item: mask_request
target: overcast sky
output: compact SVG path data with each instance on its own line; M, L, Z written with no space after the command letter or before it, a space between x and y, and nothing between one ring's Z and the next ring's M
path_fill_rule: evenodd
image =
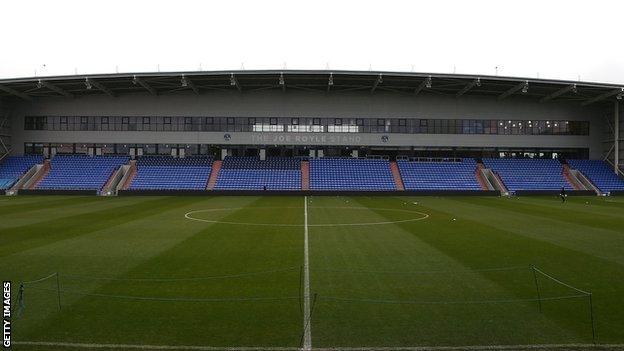
M163 71L198 70L210 70L267 69L325 69L405 71L480 74L498 75L624 83L624 1L587 0L583 1L526 0L520 1L352 1L214 1L62 1L20 1L0 1L0 77L44 76L99 73Z

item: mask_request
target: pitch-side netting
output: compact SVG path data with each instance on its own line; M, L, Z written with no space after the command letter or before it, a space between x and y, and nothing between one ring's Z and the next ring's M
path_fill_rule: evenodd
M16 330L23 323L51 328L44 333L65 342L66 335L87 335L89 340L110 343L110 335L115 333L117 343L180 344L229 346L301 346L305 332L311 333L313 347L368 347L497 345L575 343L597 343L597 333L591 292L577 288L534 266L464 270L413 271L409 272L331 269L311 269L311 315L305 315L303 309L302 267L290 267L279 269L217 276L189 277L147 277L125 278L85 276L56 272L42 278L21 282L16 303ZM23 338L37 338L37 333L30 329ZM117 333L120 322L129 333ZM171 327L175 330L176 338L171 339ZM165 329L161 323L171 323ZM153 330L162 330L162 336Z

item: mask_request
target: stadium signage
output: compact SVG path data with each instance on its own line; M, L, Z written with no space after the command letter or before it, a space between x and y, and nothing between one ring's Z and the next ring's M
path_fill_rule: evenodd
M252 142L255 143L280 144L286 144L290 143L318 145L344 143L361 143L362 139L361 136L351 135L321 135L299 134L295 135L291 134L259 134L261 135L254 134L252 137Z
M11 348L11 281L4 281L3 284L3 348Z

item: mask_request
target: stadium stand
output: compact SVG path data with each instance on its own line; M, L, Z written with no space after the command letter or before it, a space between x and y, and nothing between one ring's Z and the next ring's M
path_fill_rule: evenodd
M34 165L43 163L43 157L38 155L27 155L25 156L8 156L0 165L0 190L5 190L9 188L26 172Z
M606 193L617 190L624 190L624 181L614 173L613 168L604 161L600 160L574 159L568 159L567 162L572 168L581 172L602 192Z
M377 159L335 158L310 159L310 188L313 190L340 190L371 191L396 190L394 179L390 168L390 164L389 160Z
M232 157L228 156L223 161L214 190L261 190L265 188L268 190L300 190L302 182L301 179L301 161L297 158L284 158L278 157L261 160L256 157Z
M481 186L475 176L477 165L475 160L471 158L465 158L458 162L428 162L404 160L398 160L397 162L406 191L407 190L481 190Z
M36 188L50 190L95 190L100 191L114 171L129 160L129 156L99 156L77 155L57 155L52 160L50 164L50 170L46 177L41 180Z
M140 190L201 190L205 189L210 176L213 160L212 156L196 156L181 158L176 158L169 156L144 156L139 158L136 164L136 175L130 184L129 189Z
M562 166L558 159L502 159L484 158L483 163L486 167L497 173L509 191L514 192L518 190L559 190L563 187L567 190L574 190L571 186L565 179L562 173Z

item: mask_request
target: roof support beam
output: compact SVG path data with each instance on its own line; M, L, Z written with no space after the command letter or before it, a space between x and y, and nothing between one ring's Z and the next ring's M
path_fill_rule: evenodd
M37 88L45 87L59 94L69 98L73 98L75 96L74 95L61 88L60 88L53 84L49 82L39 79L37 83Z
M0 85L0 90L4 91L5 92L21 98L22 99L30 101L32 100L32 97L8 87Z
M152 87L146 82L142 79L134 75L133 79L132 81L134 85L139 85L146 89L150 94L155 96L159 94L158 93L156 89Z
M432 84L432 78L433 77L429 76L414 90L414 95L418 95L422 90L426 88L427 89L431 88Z
M373 85L372 89L371 90L371 95L376 90L379 84L383 83L383 79L382 74L379 74L376 80Z
M230 80L230 86L234 86L239 90L237 91L242 92L242 88L239 83L234 73L231 73Z
M181 78L181 83L182 87L188 87L193 90L193 92L197 95L199 95L199 90L191 80L183 74Z
M498 96L497 100L502 100L512 95L521 90L522 90L523 95L524 94L528 92L529 84L528 80L525 81L511 88L502 94Z
M556 91L544 97L540 100L541 103L554 99L571 91L575 93L577 93L577 88L576 84L572 84Z
M603 100L612 96L618 95L624 93L624 88L618 88L611 91L602 94L591 99L587 100L580 105L582 106L586 106L593 103Z
M93 86L94 87L103 92L111 97L115 97L116 95L111 90L104 86L100 83L92 79L87 77L86 79L85 77L85 82L86 88L90 90Z
M461 96L476 86L478 87L482 85L481 84L480 78L476 78L476 79L468 84L461 90L456 94L456 97L460 97Z

